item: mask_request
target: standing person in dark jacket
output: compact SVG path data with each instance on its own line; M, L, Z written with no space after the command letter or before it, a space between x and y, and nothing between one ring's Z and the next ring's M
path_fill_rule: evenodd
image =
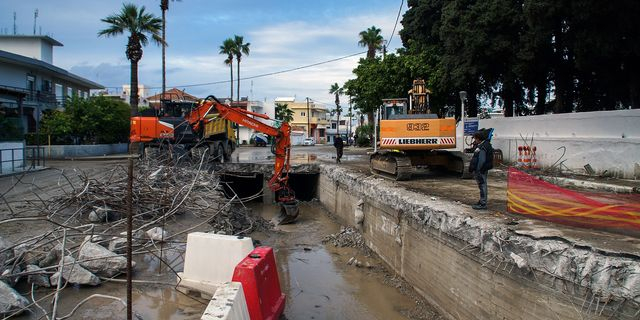
M333 144L336 149L337 154L336 161L338 163L340 163L342 161L340 160L343 154L343 151L344 143L341 137L340 136L336 136L334 140L334 144Z
M472 208L478 210L482 210L487 208L488 190L487 180L488 170L493 168L493 149L487 137L482 132L476 132L473 136L476 147L470 163L469 170L477 181L480 193L480 199L477 204L472 205Z

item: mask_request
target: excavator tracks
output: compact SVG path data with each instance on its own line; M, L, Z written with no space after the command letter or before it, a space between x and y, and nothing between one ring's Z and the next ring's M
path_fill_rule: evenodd
M378 152L371 155L370 162L370 168L372 173L386 178L390 178L399 181L405 181L410 179L413 173L413 169L410 158L402 153L394 152Z

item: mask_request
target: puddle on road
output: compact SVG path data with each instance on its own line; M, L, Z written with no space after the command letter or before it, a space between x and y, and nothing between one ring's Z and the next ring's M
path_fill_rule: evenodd
M381 277L376 269L358 268L346 262L352 257L380 266L380 261L372 257L364 257L354 248L336 248L329 244L325 245L320 242L324 236L339 231L339 226L333 222L317 203L302 203L298 223L278 227L275 233L253 233L252 238L275 248L282 290L287 296L285 313L286 319L406 319L401 313L416 307L413 299L401 294L394 288L382 283ZM178 293L171 285L134 284L133 295L133 307L138 319L176 320L181 319L199 319L209 301ZM83 299L93 294L104 294L126 299L126 284L110 282L96 287L69 287L62 291L58 315L66 315ZM72 318L79 319L125 319L126 308L121 302L104 299L94 299L82 305ZM136 257L137 266L134 279L158 283L175 284L175 277L171 271L158 275L158 260L151 253ZM261 211L267 220L279 213L278 206L255 203L250 205L256 212ZM176 270L182 271L182 261L179 250L165 251L165 256L174 261L173 266ZM35 311L15 319L40 319L43 313ZM36 299L51 293L51 289L41 289L36 291ZM50 311L51 305L48 299L39 304ZM21 292L28 294L30 288L22 288ZM186 220L176 222L184 227ZM118 279L127 279L123 275Z
M415 302L410 298L400 293L394 288L382 283L380 273L375 269L360 268L346 264L351 257L355 257L359 260L368 262L375 266L380 266L381 262L375 257L365 257L354 248L337 248L330 244L321 244L323 236L339 231L339 226L328 217L326 212L316 203L302 203L298 224L279 226L280 233L276 235L269 235L263 240L259 234L254 236L265 245L272 245L277 248L276 255L283 290L287 296L285 314L288 319L406 319L401 312L415 308ZM269 218L277 214L277 206L261 205L265 211L265 218Z

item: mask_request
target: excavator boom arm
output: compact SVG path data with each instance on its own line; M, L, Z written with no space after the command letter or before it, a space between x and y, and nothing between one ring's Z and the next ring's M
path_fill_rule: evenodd
M207 113L214 108L218 111L220 117L271 136L275 138L275 167L274 174L269 182L270 189L277 193L279 192L285 195L280 197L276 196L278 202L289 202L295 200L293 193L288 184L288 173L290 169L289 161L291 144L290 139L291 126L286 122L282 122L279 128L267 125L249 116L250 115L259 117L268 120L270 119L267 115L259 114L239 108L235 108L222 104L214 96L208 96L200 105L196 110L207 110ZM207 114L205 113L202 118Z

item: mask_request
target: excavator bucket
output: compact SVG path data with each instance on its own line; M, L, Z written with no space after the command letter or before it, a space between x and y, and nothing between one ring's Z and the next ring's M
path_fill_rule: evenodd
M299 209L297 201L293 201L295 202L283 203L280 204L280 211L279 216L275 217L272 221L275 225L289 224L295 221L299 214Z

